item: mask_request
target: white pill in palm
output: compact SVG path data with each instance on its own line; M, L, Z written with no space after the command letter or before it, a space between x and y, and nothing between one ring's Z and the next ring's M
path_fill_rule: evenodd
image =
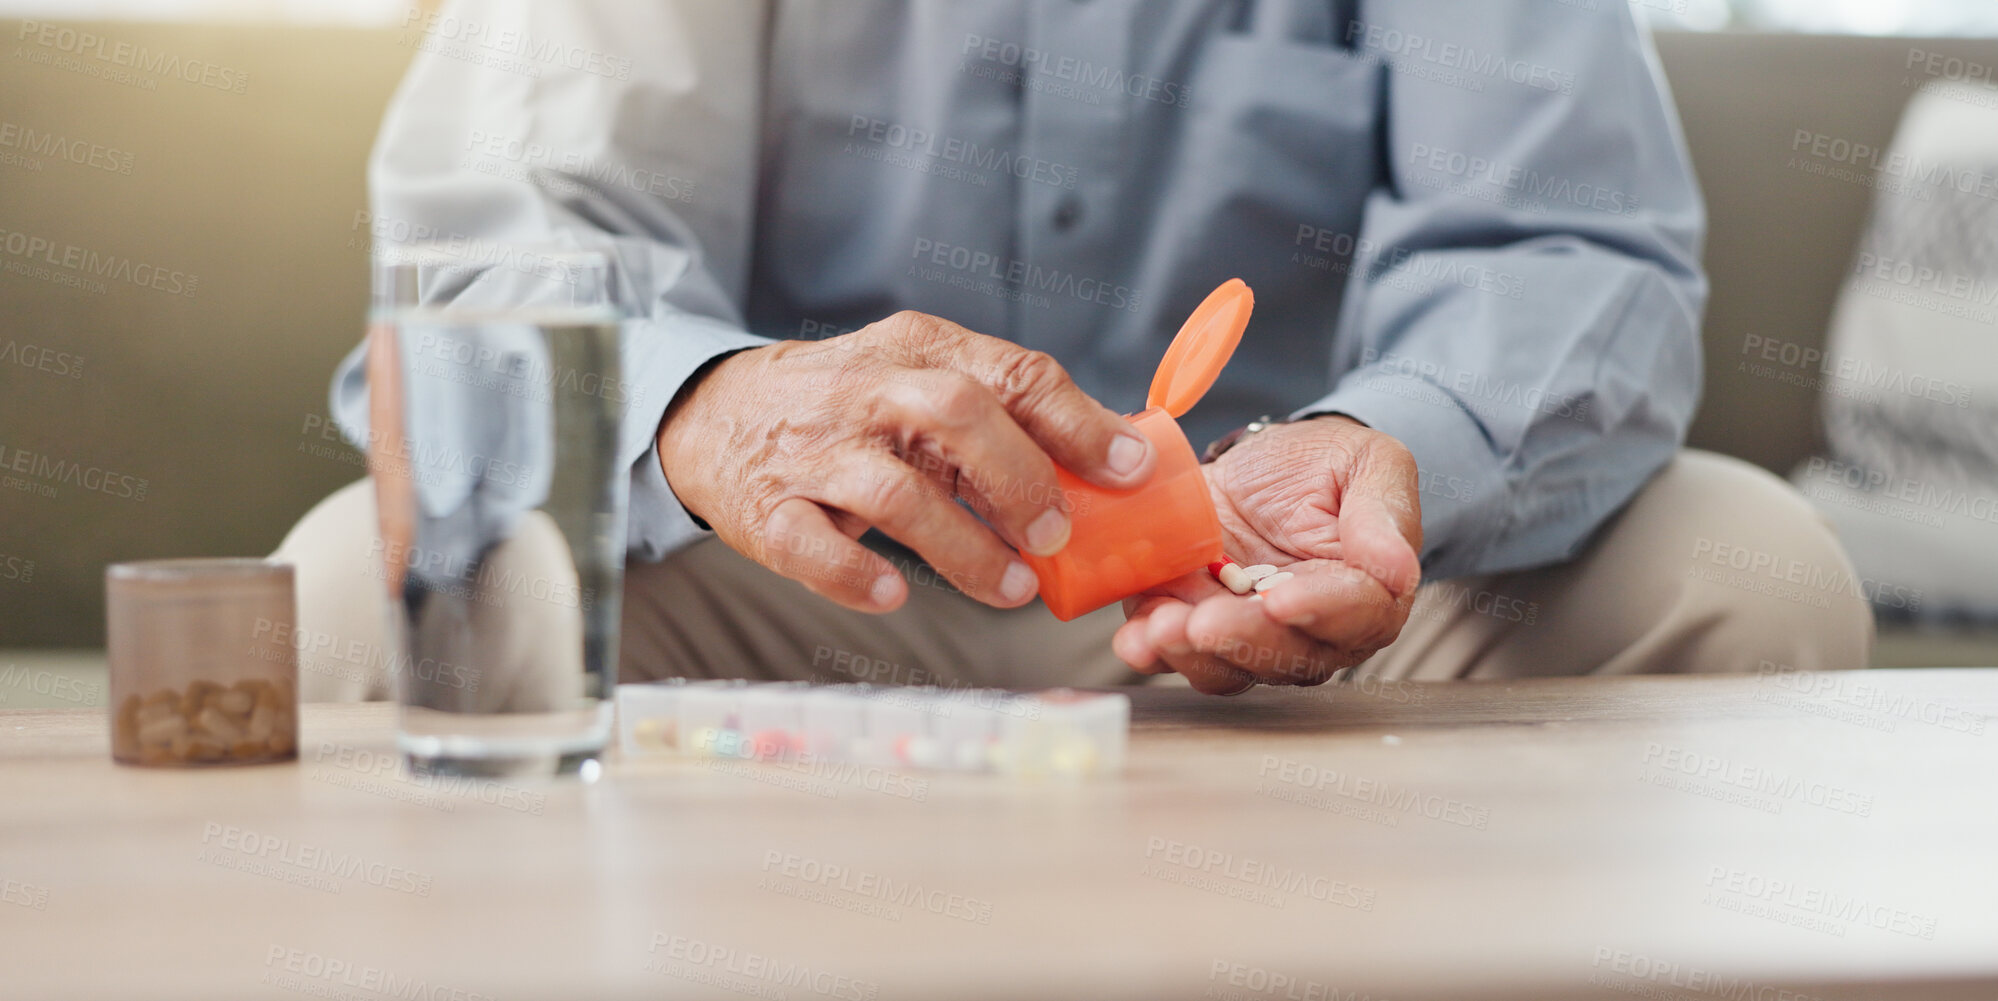
M1259 564L1245 567L1244 571L1251 580L1261 580L1280 572L1276 566L1267 564Z
M1265 592L1294 577L1291 572L1279 572L1256 581L1255 588L1257 592Z
M1219 581L1232 592L1239 595L1249 593L1254 589L1255 580L1246 573L1242 567L1232 563L1223 564L1218 574Z

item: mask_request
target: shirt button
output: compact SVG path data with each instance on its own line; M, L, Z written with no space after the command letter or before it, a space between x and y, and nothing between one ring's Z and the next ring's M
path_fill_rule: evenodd
M1066 232L1074 228L1083 218L1083 206L1081 200L1073 194L1065 196L1057 206L1052 217L1052 223L1057 231Z

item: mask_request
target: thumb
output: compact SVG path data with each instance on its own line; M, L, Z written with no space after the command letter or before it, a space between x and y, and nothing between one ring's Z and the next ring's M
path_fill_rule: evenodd
M1423 537L1416 465L1405 447L1388 436L1373 431L1366 446L1358 451L1342 493L1339 512L1339 529L1345 561L1366 571L1398 598L1413 594L1421 579L1419 556Z

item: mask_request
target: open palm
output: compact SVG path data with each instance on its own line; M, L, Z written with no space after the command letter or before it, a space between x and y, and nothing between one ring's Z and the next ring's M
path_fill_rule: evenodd
M1229 695L1259 683L1305 685L1322 683L1338 670L1361 662L1399 635L1420 578L1421 527L1415 463L1407 450L1391 437L1340 415L1277 426L1248 437L1204 468L1230 556L1242 564L1269 563L1295 576L1255 599L1232 594L1202 570L1125 601L1127 620L1112 640L1116 652L1135 669L1149 673L1177 671L1203 692Z

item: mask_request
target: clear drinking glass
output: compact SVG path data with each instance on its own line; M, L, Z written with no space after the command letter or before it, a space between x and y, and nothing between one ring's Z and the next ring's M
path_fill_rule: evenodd
M615 266L609 255L595 250L461 243L383 247L377 253L366 365L370 392L369 466L376 487L381 536L373 548L394 609L390 624L399 706L399 747L413 773L491 776L593 772L610 733L626 529L628 478L616 459L623 408Z

